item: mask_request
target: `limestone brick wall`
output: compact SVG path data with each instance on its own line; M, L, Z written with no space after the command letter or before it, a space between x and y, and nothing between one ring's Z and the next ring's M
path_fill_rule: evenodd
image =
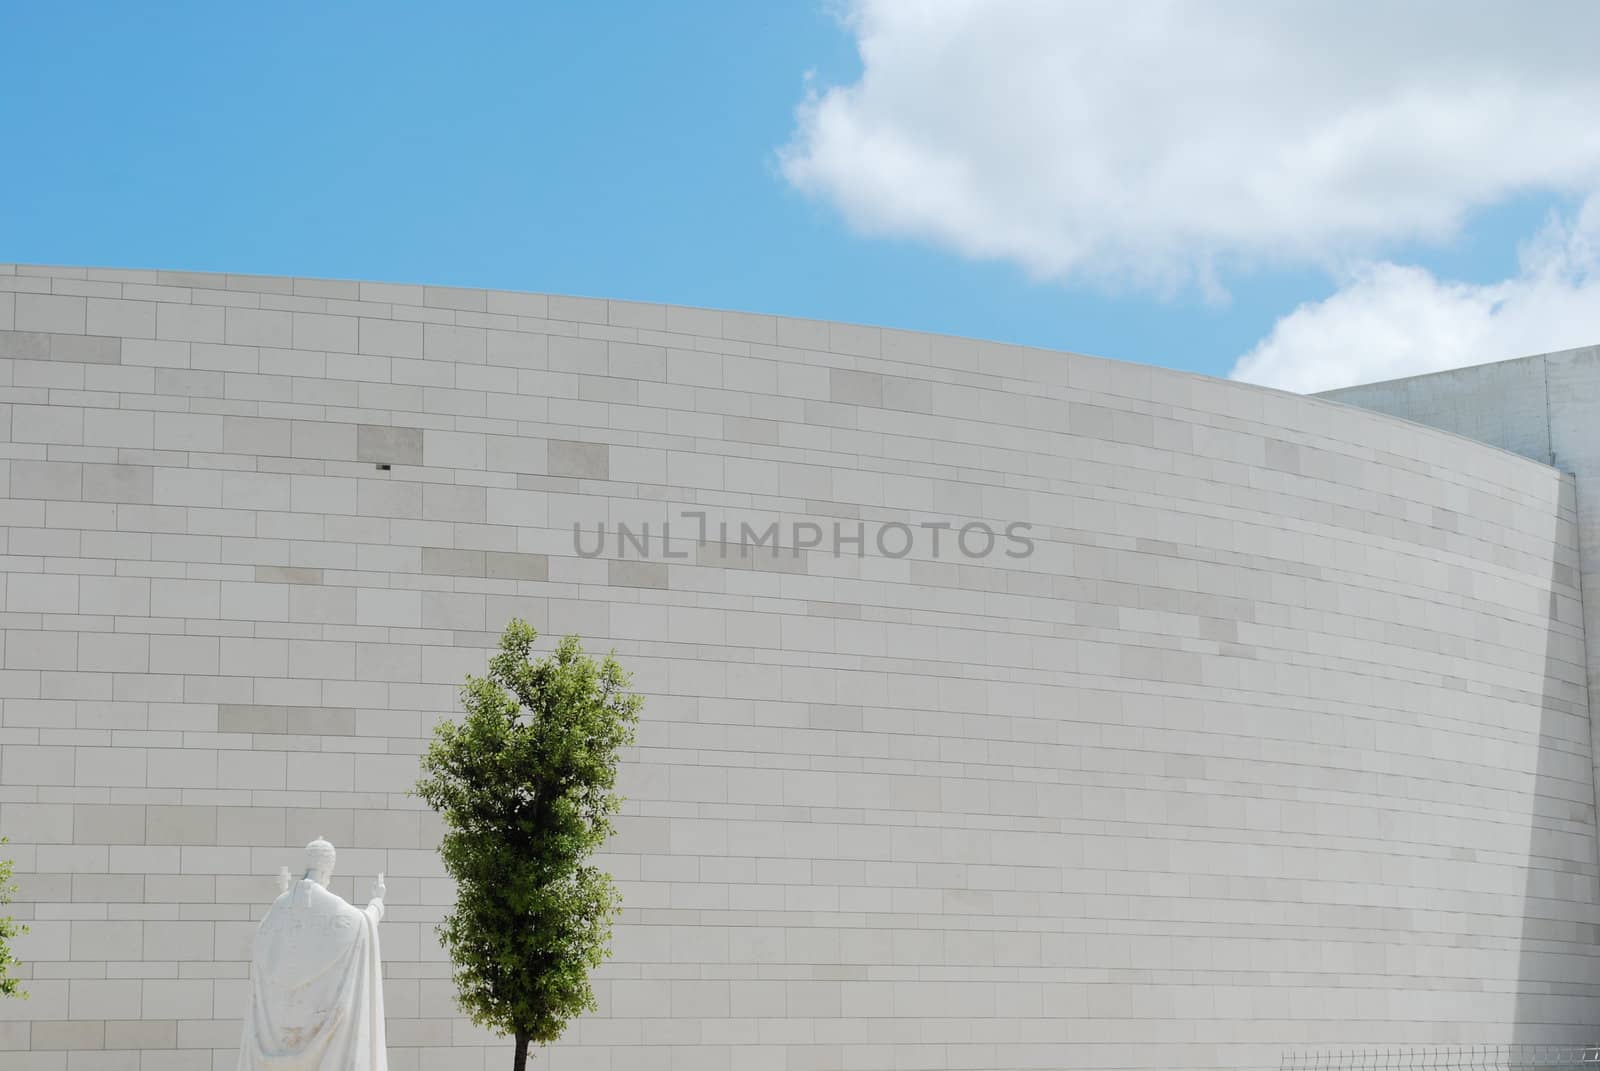
M1537 462L1375 413L1175 372L981 342L755 315L567 297L305 279L0 266L0 827L18 864L30 1001L0 1003L0 1066L21 1071L232 1069L251 931L304 842L322 834L342 849L335 891L363 896L373 871L387 872L391 909L382 929L392 1066L400 1071L507 1067L510 1049L458 1017L432 925L449 902L432 816L406 795L428 734L513 614L619 654L649 699L625 775L628 808L607 860L626 897L599 1011L540 1058L553 1071L1276 1067L1285 1047L1394 1043L1591 1040L1598 1012L1595 814L1572 480Z

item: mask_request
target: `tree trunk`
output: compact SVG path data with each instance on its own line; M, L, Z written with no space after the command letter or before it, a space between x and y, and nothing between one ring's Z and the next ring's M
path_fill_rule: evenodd
M515 1051L513 1071L526 1071L529 1042L529 1038L526 1032L518 1031L515 1035Z

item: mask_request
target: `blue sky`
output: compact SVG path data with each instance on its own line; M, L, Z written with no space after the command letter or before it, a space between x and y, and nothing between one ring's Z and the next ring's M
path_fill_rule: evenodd
M1219 238L1224 296L1201 287L1107 278L1081 267L1042 272L1024 256L972 249L971 236L851 210L853 162L808 185L780 167L780 149L797 142L797 109L808 93L863 83L862 42L901 31L842 21L818 2L553 5L549 4L278 3L269 7L208 3L7 5L0 14L0 91L9 161L0 171L0 260L364 278L596 295L864 322L1016 341L1224 375L1300 304L1325 302L1349 281L1319 250L1281 258ZM1434 279L1488 285L1516 274L1518 249L1552 214L1575 211L1581 188L1532 182L1487 196L1461 196L1463 225L1444 235L1360 234L1355 253L1414 268ZM1024 126L1007 136L1027 142L1061 134Z

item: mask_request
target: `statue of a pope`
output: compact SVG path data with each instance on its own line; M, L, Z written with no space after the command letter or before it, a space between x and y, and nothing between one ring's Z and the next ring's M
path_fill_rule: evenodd
M387 1071L384 1011L377 926L383 915L384 875L377 876L367 908L359 910L325 888L336 861L335 847L320 838L307 846L307 868L303 879L287 884L261 923L252 945L250 1006L246 1012L238 1071Z

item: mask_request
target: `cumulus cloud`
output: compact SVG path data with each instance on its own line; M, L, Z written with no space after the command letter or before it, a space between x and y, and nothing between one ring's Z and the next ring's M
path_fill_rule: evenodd
M1484 285L1445 281L1420 268L1383 262L1365 265L1350 273L1337 292L1325 300L1306 304L1279 320L1267 337L1234 365L1231 378L1307 393L1600 342L1600 196L1591 196L1571 220L1556 219L1521 250L1519 272L1511 279Z
M809 91L779 164L792 185L832 203L861 231L931 240L971 257L1012 261L1039 278L1211 289L1229 267L1267 263L1341 264L1401 241L1446 239L1470 211L1522 191L1586 192L1600 185L1600 65L1593 62L1592 42L1600 37L1600 5L1588 0L1544 0L1524 6L1468 0L1410 0L1406 3L1256 5L1218 0L852 0L842 9L863 61L859 81ZM1390 281L1426 293L1430 284L1404 269L1372 269L1368 288Z

